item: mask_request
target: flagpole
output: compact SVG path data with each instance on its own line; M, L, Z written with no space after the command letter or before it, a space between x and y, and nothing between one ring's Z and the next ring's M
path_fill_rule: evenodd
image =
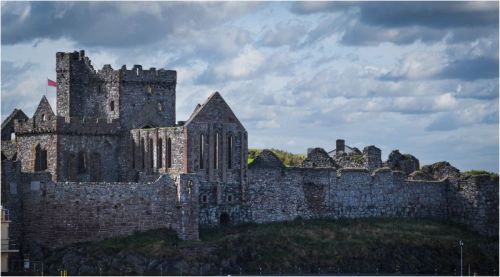
M47 98L47 92L48 80L48 76L46 81L45 88L45 95Z

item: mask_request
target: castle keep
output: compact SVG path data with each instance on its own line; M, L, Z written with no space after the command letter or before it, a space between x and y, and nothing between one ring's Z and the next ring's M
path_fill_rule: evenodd
M55 113L44 96L31 119L17 108L2 124L2 205L10 211L12 239L21 244L25 252L29 252L32 243L55 247L75 242L100 239L156 228L172 228L183 239L196 240L199 236L199 227L256 222L266 222L321 217L335 218L350 217L417 217L459 222L483 234L495 236L498 232L498 181L485 176L461 178L458 170L445 162L421 167L415 157L392 151L387 162L382 162L380 149L374 146L365 147L363 151L347 146L343 140L337 140L335 151L327 152L320 148L310 149L302 167L287 168L271 151L265 150L251 164L247 165L248 135L244 127L219 93L215 92L202 104L197 104L187 121L176 121L176 71L151 68L147 70L138 65L128 70L125 66L115 71L109 64L96 71L84 52L56 53L57 87L57 108Z

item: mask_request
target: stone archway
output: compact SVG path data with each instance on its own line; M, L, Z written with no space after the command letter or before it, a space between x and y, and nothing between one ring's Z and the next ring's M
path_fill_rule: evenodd
M229 226L230 224L230 218L229 214L224 212L220 215L219 222L221 226Z

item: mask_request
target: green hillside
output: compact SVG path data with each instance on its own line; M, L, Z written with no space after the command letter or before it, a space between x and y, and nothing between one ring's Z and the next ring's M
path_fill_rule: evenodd
M301 166L301 165L305 158L305 155L301 154L296 154L289 152L277 149L271 148L270 150L282 161L284 165L290 167L294 167ZM248 152L248 164L251 164L256 157L262 152L262 149L249 149Z
M54 251L45 251L46 273L58 274L58 268L66 268L70 275L142 275L198 275L281 274L406 274L448 275L459 274L460 256L459 240L464 240L464 274L468 274L469 265L472 273L489 274L498 273L498 238L484 237L466 230L462 226L425 220L400 219L319 220L297 220L292 222L242 226L217 229L201 230L201 241L179 241L174 232L167 230L157 230L140 233L127 237L112 239L91 243L82 243Z

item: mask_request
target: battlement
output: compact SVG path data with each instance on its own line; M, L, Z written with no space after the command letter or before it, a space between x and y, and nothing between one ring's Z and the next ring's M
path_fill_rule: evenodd
M85 56L85 51L83 50L79 50L81 51L67 52L57 52L56 55L56 64L61 66L57 66L56 71L60 71L65 69L61 65L67 65L71 63L78 62L79 62L88 66L88 68L91 72L96 73L96 70L95 70L89 57Z
M121 80L124 82L146 82L151 83L149 82L160 83L169 83L176 84L177 74L176 70L157 69L153 67L148 70L143 70L142 65L134 65L132 69L128 70L125 64L120 70L121 74Z
M85 117L81 118L77 117L71 117L67 118L63 117L58 117L57 129L59 133L70 134L95 135L117 135L121 131L121 127L118 119L109 120L105 118L101 118Z
M31 119L24 121L16 121L15 126L15 130L16 134L25 134L48 133L80 134L85 135L115 135L119 133L121 129L120 126L119 121L115 119L111 120L104 118L96 118L86 117L82 118L74 117L67 118L58 116L50 119L38 125L35 120Z
M33 118L26 120L16 120L14 124L14 130L16 134L33 134L48 133L52 133L56 131L57 127L57 118L51 118L41 123L39 123Z
M77 51L67 53L63 52L57 52L56 57L58 66L58 72L63 70L63 65L67 65L71 63L78 62L87 65L90 72L97 75L88 77L100 77L105 79L109 76L120 74L121 78L121 81L128 82L152 82L161 83L163 82L176 84L177 74L176 70L156 69L154 66L147 70L143 69L142 65L134 65L132 69L127 69L127 65L123 65L120 69L114 70L110 64L105 64L102 69L96 71L89 57L85 56L85 51L81 49L78 53Z

